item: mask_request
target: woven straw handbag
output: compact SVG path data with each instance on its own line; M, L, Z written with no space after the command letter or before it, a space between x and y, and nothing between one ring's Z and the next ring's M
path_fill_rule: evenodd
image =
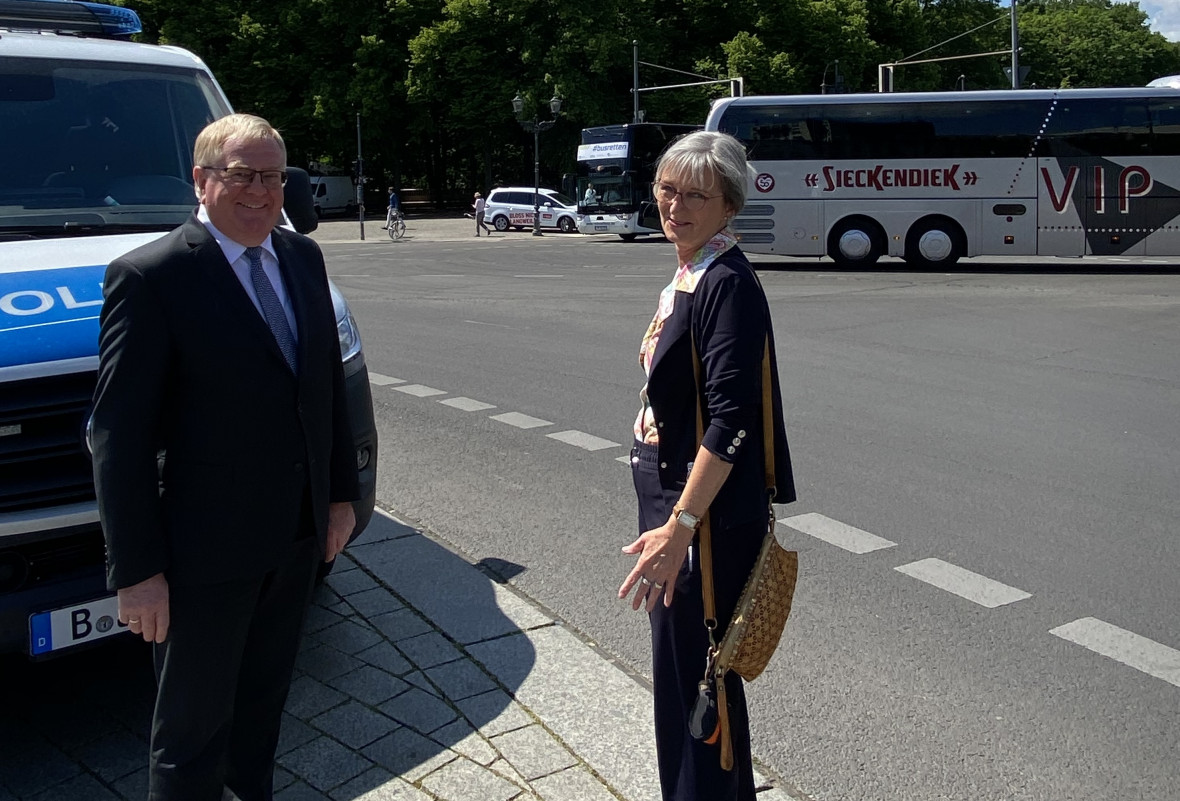
M783 548L776 538L773 502L775 485L771 370L767 337L762 363L762 412L768 527L759 554L720 644L716 643L714 635L717 627L713 580L711 530L708 513L703 518L699 533L701 556L703 602L710 646L705 675L701 683L699 703L716 709L693 710L694 723L700 726L700 720L715 721L699 738L709 743L720 741L722 766L726 771L734 768L724 677L731 669L750 682L762 673L776 650L791 609L798 572L798 553ZM697 386L697 448L703 437L703 418L700 400L700 363L693 342L694 374Z

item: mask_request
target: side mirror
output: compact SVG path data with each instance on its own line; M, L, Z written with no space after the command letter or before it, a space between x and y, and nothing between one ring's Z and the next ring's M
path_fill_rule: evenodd
M287 167L288 178L284 188L284 211L298 233L308 234L316 230L318 226L318 220L315 210L310 179L308 172L299 168Z

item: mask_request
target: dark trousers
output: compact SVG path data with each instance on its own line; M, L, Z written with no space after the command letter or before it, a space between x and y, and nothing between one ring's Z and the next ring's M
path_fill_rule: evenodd
M231 790L243 801L270 801L273 796L273 764L282 714L299 645L301 627L314 584L320 554L314 535L293 541L285 561L261 577L204 586L170 588L170 628L166 641L154 647L158 692L152 724L149 789L149 801L221 801L225 787Z
M719 743L708 745L692 738L687 725L705 668L708 644L704 618L698 544L694 544L678 576L671 608L659 603L651 614L655 724L658 763L663 801L755 801L748 712L741 678L731 671L726 677L730 732L734 755L734 768L730 772L721 768ZM715 637L719 641L759 551L766 528L765 522L712 533L716 610L720 624ZM684 487L663 488L660 483L655 446L637 444L632 455L633 476L638 500L640 533L665 524Z

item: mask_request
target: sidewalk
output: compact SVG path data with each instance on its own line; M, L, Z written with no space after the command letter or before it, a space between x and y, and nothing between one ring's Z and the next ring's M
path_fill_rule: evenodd
M292 690L279 758L280 801L396 801L498 801L540 799L547 801L652 801L659 798L650 690L590 645L522 597L413 528L378 513L362 537L350 546L317 596ZM787 801L787 794L769 789L758 796L764 801Z
M474 220L470 218L450 216L435 216L423 217L414 216L406 218L406 234L400 239L394 242L381 227L385 219L367 219L364 225L364 242L375 246L402 247L418 244L468 240L481 243L512 241L524 242L532 240L531 230L518 231L511 228L504 232L494 231L476 238ZM332 218L328 220L321 220L317 229L308 236L320 243L360 243L361 224L355 219ZM544 229L543 238L561 241L585 241L587 237L576 233L563 234L555 230ZM618 241L617 237L610 237L611 241Z
M421 532L378 510L363 535L348 548L314 598L284 720L276 767L276 801L654 801L659 798L650 689L635 677L527 599ZM148 733L153 690L147 650L128 639L121 651L114 645L42 665L22 665L16 683L0 682L0 801L143 801L147 792ZM777 788L761 791L759 801L787 801L790 796ZM513 565L499 563L496 573L511 572Z

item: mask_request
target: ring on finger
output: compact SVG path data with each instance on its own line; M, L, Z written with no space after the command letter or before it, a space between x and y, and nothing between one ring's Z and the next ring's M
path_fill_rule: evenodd
M642 585L647 586L651 586L652 582L645 576L641 576L639 580Z
M660 590L665 586L663 582L654 582L652 585L654 589L659 590Z

